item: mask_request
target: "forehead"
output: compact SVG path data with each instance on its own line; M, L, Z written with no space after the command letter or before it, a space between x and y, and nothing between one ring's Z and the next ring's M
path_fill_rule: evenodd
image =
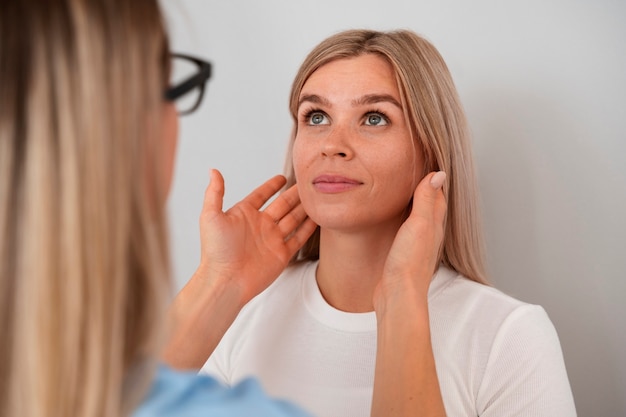
M352 97L365 94L388 94L400 102L400 96L393 66L384 58L376 54L367 54L354 57L337 59L326 64L314 71L303 86L300 96L308 94L318 94L334 97L348 96Z

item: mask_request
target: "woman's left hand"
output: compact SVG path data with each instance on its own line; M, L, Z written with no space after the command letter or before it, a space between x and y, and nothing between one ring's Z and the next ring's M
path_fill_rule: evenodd
M375 291L374 298L378 329L376 370L371 413L371 417L440 416L446 415L437 374L431 340L428 307L428 290L439 259L440 248L443 241L446 203L442 188L446 175L442 172L428 174L420 183L415 191L410 215L398 231L387 258L381 280Z
M444 224L446 215L447 205L442 189L447 175L443 172L437 172L425 176L417 187L414 194L411 213L402 225L397 233L387 258L384 269L382 278L375 293L375 306L380 298L395 292L404 293L407 284L426 297L431 278L438 265L440 250L444 236Z

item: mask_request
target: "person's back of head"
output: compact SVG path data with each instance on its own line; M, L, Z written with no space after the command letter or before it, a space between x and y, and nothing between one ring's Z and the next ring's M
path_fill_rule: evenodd
M0 234L0 327L3 332L0 347L0 416L116 416L126 412L136 398L125 393L122 386L129 373L153 355L158 336L156 328L169 284L164 216L159 175L154 174L161 157L155 125L168 75L169 52L162 19L156 0L29 1L7 0L0 2Z

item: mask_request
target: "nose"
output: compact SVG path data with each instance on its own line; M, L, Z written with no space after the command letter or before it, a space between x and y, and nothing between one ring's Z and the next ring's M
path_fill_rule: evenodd
M321 143L321 156L326 158L331 157L337 157L345 159L351 159L354 153L349 139L350 135L346 128L336 127L331 130L327 136Z

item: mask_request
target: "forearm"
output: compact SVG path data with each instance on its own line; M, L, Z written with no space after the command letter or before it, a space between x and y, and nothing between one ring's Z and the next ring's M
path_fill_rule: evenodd
M408 290L386 297L377 305L378 339L373 402L371 417L393 417L408 416L436 417L446 416L437 375L431 342L427 303L417 296L411 296L412 291Z
M209 274L205 271L198 270L176 297L173 302L168 312L168 327L169 331L162 355L162 360L172 367L179 369L199 369L209 357L239 313L244 304L241 294L240 288L224 277L207 278Z

